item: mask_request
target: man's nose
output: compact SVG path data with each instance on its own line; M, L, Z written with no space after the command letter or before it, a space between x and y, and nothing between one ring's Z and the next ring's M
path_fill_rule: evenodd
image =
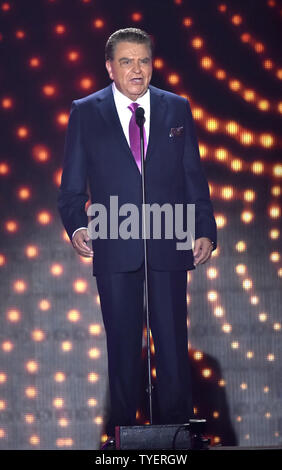
M137 61L133 63L133 71L136 73L140 73L141 71L141 67L139 61Z

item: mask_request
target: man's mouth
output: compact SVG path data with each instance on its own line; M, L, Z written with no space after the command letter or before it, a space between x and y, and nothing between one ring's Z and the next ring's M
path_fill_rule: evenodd
M138 84L142 83L143 79L141 77L139 78L132 78L130 81L133 83Z

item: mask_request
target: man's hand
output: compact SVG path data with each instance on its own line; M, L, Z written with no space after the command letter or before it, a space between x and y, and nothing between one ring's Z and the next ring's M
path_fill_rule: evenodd
M202 264L206 262L210 258L212 251L213 246L211 240L206 237L202 237L197 239L196 238L193 251L194 259L194 265Z
M87 229L81 229L76 232L72 238L72 242L73 246L79 255L86 257L93 257L93 252L91 248L87 246L87 242L91 239L90 238L87 233Z

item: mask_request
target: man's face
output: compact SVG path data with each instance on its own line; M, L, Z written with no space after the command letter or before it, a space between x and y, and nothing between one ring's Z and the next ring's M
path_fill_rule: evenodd
M106 61L106 67L110 77L115 83L118 90L133 101L135 101L146 92L150 82L152 74L152 60L149 47L145 44L126 42L118 42L115 48L114 59Z

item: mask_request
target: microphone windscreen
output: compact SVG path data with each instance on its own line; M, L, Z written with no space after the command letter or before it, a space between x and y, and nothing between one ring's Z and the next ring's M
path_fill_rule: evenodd
M143 108L139 106L136 110L135 113L136 122L139 127L143 125L144 123L144 114L145 112Z

